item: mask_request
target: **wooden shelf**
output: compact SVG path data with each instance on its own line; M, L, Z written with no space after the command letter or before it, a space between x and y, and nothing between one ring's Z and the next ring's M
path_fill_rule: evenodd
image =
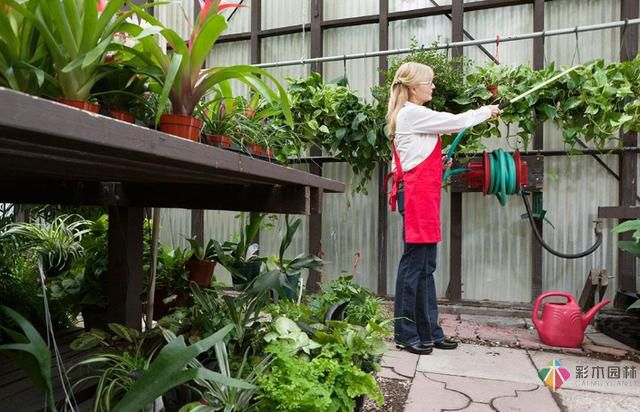
M170 207L306 214L321 213L323 193L343 193L345 184L299 170L274 164L245 155L182 139L153 130L90 113L47 100L0 88L0 202L19 203L46 203L108 206L109 214L108 253L108 269L106 287L108 321L121 323L129 327L140 328L142 318L140 296L142 292L143 262L143 207Z
M0 88L0 188L0 201L10 202L67 203L87 204L178 207L205 209L254 210L273 212L310 214L315 208L309 202L323 192L337 193L344 192L345 184L299 170L274 164L245 155L182 139L153 130L119 121L6 89ZM119 198L109 197L104 185L113 187L113 182L118 184Z

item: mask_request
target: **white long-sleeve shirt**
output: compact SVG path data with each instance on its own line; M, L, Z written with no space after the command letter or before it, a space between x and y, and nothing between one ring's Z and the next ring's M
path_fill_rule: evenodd
M490 107L484 107L459 114L453 114L445 112L439 112L408 102L399 110L396 121L395 144L400 160L403 172L407 172L417 166L431 154L436 146L438 134L448 134L455 133L483 122L491 117ZM395 171L395 163L392 159L392 170Z

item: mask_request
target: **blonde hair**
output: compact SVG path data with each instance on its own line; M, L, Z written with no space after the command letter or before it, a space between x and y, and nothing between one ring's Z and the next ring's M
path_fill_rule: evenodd
M409 99L409 88L417 86L418 83L424 81L432 81L434 74L432 68L424 64L413 62L408 62L401 65L396 72L391 87L387 113L386 117L388 134L392 137L395 133L396 125L396 118L399 111Z

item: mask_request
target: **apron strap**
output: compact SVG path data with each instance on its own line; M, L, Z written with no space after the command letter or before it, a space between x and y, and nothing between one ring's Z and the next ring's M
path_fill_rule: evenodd
M392 211L396 211L397 200L399 188L400 183L403 181L403 172L398 154L395 145L394 139L392 139L392 145L394 161L396 167L395 172L388 173L384 181L384 185L385 191L390 196L388 201ZM391 192L387 192L388 182L393 176Z

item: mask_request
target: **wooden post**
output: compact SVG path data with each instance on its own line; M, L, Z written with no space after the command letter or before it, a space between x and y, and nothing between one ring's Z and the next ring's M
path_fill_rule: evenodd
M131 328L141 329L142 307L140 297L142 290L143 266L142 258L143 250L143 208L137 207L133 208L116 206L111 206L109 210L108 251L107 296L108 309L107 316L109 322L116 322Z
M388 210L386 189L383 185L384 180L388 172L388 164L385 162L379 162L378 167L378 180L379 184L378 193L378 222L377 227L378 263L377 292L379 296L387 296L387 256ZM389 47L388 15L389 11L389 0L379 0L379 50L387 50ZM380 86L384 86L386 81L386 77L384 73L388 68L387 56L380 56L378 65L380 72L378 82Z
M451 201L450 208L450 246L449 255L450 277L448 287L446 293L446 297L453 302L459 302L462 298L462 278L461 273L462 251L462 193L458 193L452 192L450 196ZM452 5L452 42L463 41L464 31L463 23L464 11L463 0L453 0ZM463 47L454 47L452 50L452 57L458 57L463 56Z
M637 154L632 152L623 152L620 156L619 206L630 206L635 205L637 193L637 179L638 173ZM618 292L636 292L636 258L631 254L618 250L618 258L617 275L619 280L618 285ZM623 42L620 58L621 62L634 59L638 52L638 29L637 25L631 25L622 30L621 42ZM621 19L631 19L638 18L640 5L638 0L621 0ZM638 134L630 132L621 134L624 147L638 147ZM619 235L619 240L632 240L632 232ZM616 299L614 303L619 309L623 309L622 304L624 300Z
M261 29L261 0L252 0L250 5L251 11L251 36L250 40L251 56L251 64L257 64L261 62L261 40L259 36L259 33Z
M531 237L531 303L542 293L543 248L537 241L532 230ZM539 70L544 68L544 38L537 38L533 40L533 70ZM544 0L535 0L534 5L534 12L533 31L544 31ZM537 121L533 142L533 149L544 149L543 132L543 124ZM534 203L539 202L541 205L543 201L543 192L534 192L532 195ZM540 219L535 219L535 223L538 231L542 236L543 230L543 221Z
M311 32L310 36L311 48L311 57L321 57L323 54L323 35L321 25L323 17L323 0L311 0L312 7L311 12ZM312 213L309 217L309 252L315 255L322 255L322 217L321 210L316 213ZM321 272L310 270L306 288L309 291L318 291L322 278ZM309 172L318 175L322 175L322 164L310 163ZM312 71L322 74L322 62L311 66ZM321 150L317 148L312 148L310 152L310 156L317 156L321 155Z

